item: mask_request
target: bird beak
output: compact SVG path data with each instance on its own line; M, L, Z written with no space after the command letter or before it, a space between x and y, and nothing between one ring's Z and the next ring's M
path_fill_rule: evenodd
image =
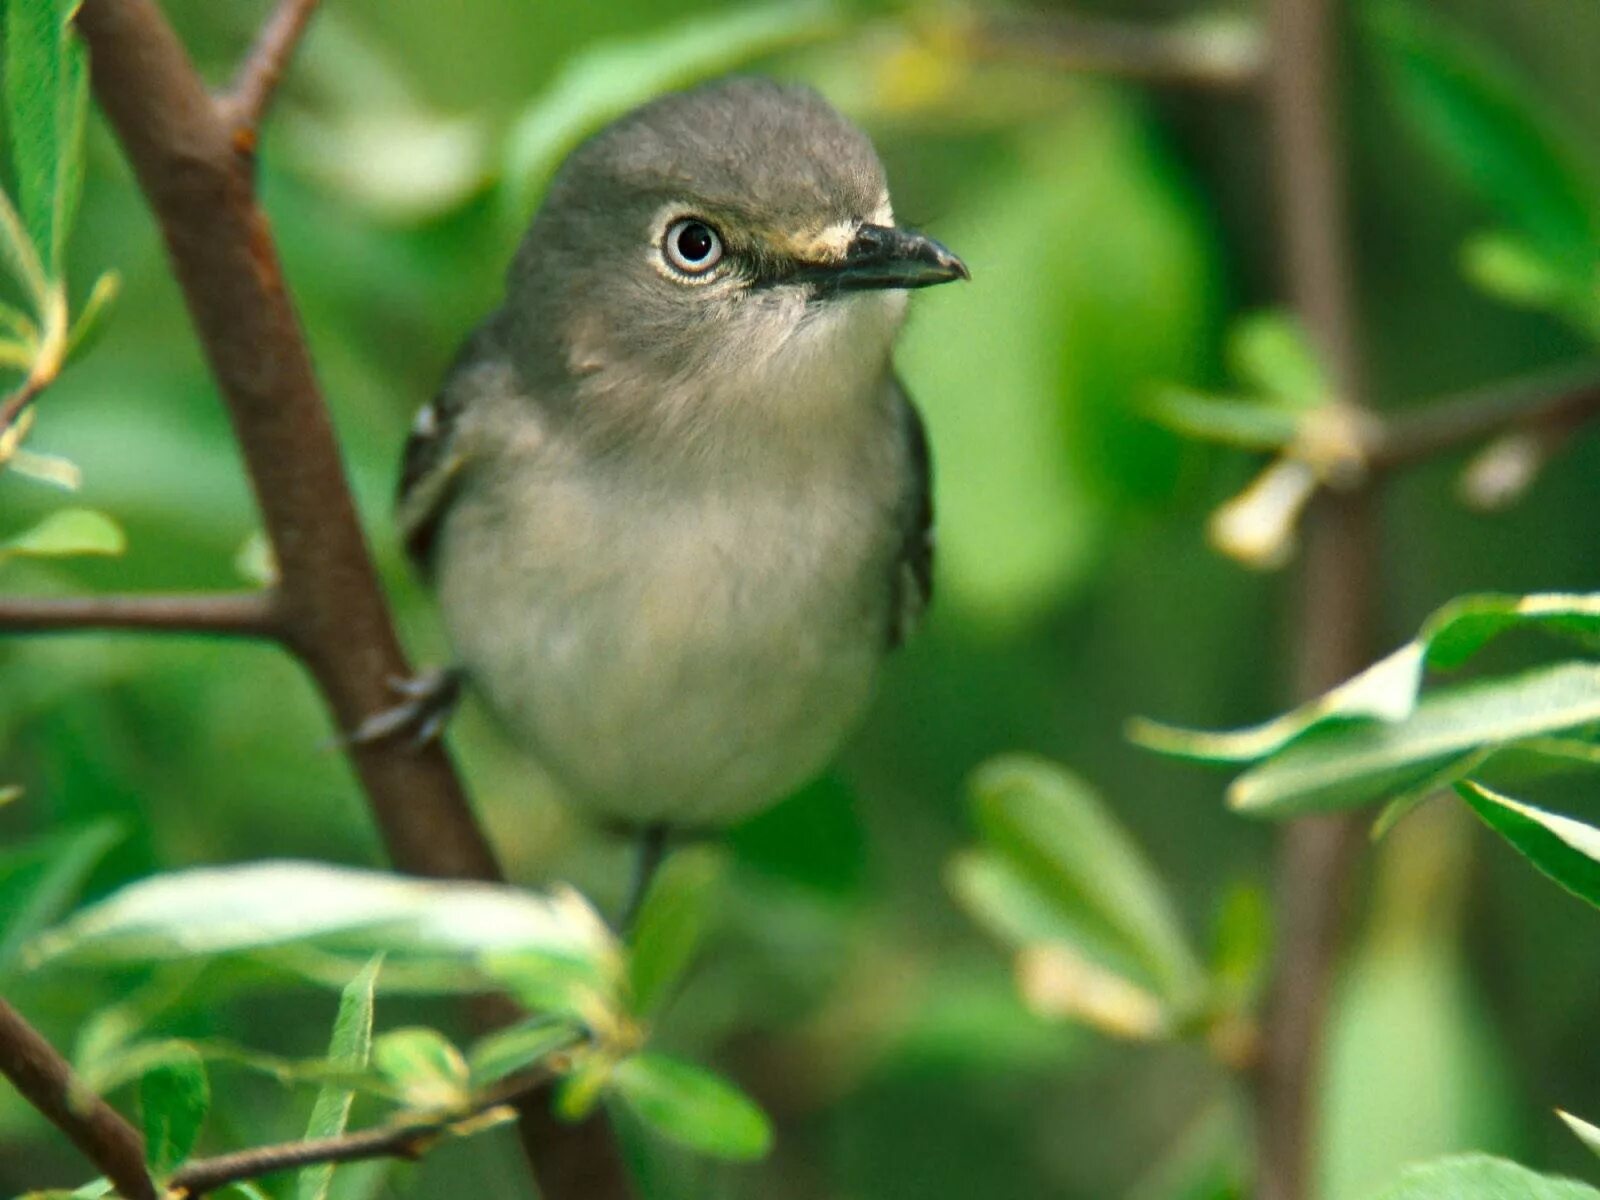
M919 288L971 277L968 270L960 259L941 244L923 235L894 227L864 224L857 230L841 260L815 268L809 275L829 290L842 291Z

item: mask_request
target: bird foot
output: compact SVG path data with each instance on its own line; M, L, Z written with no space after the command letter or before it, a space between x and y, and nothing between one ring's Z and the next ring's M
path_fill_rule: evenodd
M412 748L422 748L437 739L460 701L464 676L458 667L428 670L410 678L391 678L388 682L390 689L401 698L400 702L367 717L346 739L353 745L369 745L405 735Z

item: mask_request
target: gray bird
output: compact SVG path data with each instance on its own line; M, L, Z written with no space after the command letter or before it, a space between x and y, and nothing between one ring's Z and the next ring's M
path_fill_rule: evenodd
M469 337L434 400L420 411L405 450L397 517L409 552L435 587L458 667L411 686L411 701L368 722L358 736L387 736L408 725L434 734L463 679L584 812L640 831L724 825L768 807L819 772L864 712L883 658L908 635L929 599L933 549L928 450L920 418L893 373L891 354L910 289L968 277L962 261L933 240L895 225L882 165L867 137L810 89L739 78L660 98L616 121L575 150L560 169L511 266L504 303Z

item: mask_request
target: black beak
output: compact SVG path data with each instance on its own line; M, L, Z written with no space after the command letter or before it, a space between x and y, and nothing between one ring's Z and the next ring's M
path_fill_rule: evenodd
M865 224L858 229L842 261L817 268L807 274L826 290L842 291L919 288L971 277L967 268L959 258L939 243L921 234L893 227Z

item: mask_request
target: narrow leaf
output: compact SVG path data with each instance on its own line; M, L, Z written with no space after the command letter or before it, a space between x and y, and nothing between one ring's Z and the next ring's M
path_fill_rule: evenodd
M328 1063L336 1068L359 1069L366 1067L371 1052L375 987L382 960L379 954L347 986L342 993L328 1052ZM354 1096L353 1089L326 1084L318 1093L306 1133L306 1139L333 1137L344 1132ZM298 1177L296 1195L298 1200L326 1200L333 1173L332 1164L318 1164L302 1169Z
M95 866L124 833L117 821L103 820L79 829L58 833L0 852L0 980L13 969L25 943L64 912Z
M556 1055L572 1048L581 1040L581 1032L572 1022L537 1016L486 1036L471 1047L468 1057L472 1085L482 1087L535 1066Z
M1411 717L1395 723L1351 725L1325 730L1320 736L1301 741L1240 776L1229 789L1229 802L1236 810L1277 817L1306 811L1351 808L1404 791L1420 783L1452 759L1475 750L1502 747L1526 738L1570 730L1600 719L1600 664L1572 662L1537 669L1515 676L1440 689L1425 696Z
M381 1075L400 1090L406 1108L423 1111L452 1111L465 1108L470 1100L469 1068L460 1051L442 1034L430 1028L412 1027L386 1032L374 1042L372 1056L374 1064Z
M696 848L678 851L660 871L637 920L629 961L629 980L635 1012L643 1016L653 1013L665 1002L693 959L722 871L721 859L712 853Z
M72 361L93 346L103 328L105 314L120 292L121 277L116 271L108 271L98 277L74 322L69 333L64 361Z
M1281 312L1264 312L1242 318L1231 331L1228 346L1229 367L1237 379L1292 409L1307 410L1321 406L1332 398L1330 382L1309 339L1297 321Z
M194 1148L210 1107L210 1089L204 1062L195 1050L180 1043L164 1062L145 1073L141 1080L139 1092L146 1160L155 1176L164 1177L186 1160Z
M1600 908L1600 829L1514 800L1469 781L1457 786L1457 791L1480 817L1541 871L1579 897Z
M1565 1111L1557 1110L1557 1115L1590 1151L1600 1157L1600 1128Z
M126 550L126 538L120 527L108 516L97 511L80 508L70 508L53 513L28 530L0 543L0 563L12 557L120 556Z
M772 1130L764 1113L747 1097L723 1079L696 1066L653 1053L634 1055L617 1066L612 1080L618 1094L644 1122L663 1136L702 1153L720 1158L743 1161L763 1158L771 1148Z
M1300 422L1296 413L1252 399L1205 394L1181 388L1169 387L1159 390L1147 409L1151 418L1170 430L1193 439L1227 444L1254 450L1278 451L1293 443L1299 434Z
M1370 1200L1600 1200L1600 1192L1581 1183L1538 1174L1511 1162L1482 1155L1463 1155L1407 1169L1394 1184L1380 1191Z
M7 125L11 142L22 219L34 248L51 272L58 170L62 154L60 119L64 55L64 23L59 0L9 0L6 4L4 77Z

